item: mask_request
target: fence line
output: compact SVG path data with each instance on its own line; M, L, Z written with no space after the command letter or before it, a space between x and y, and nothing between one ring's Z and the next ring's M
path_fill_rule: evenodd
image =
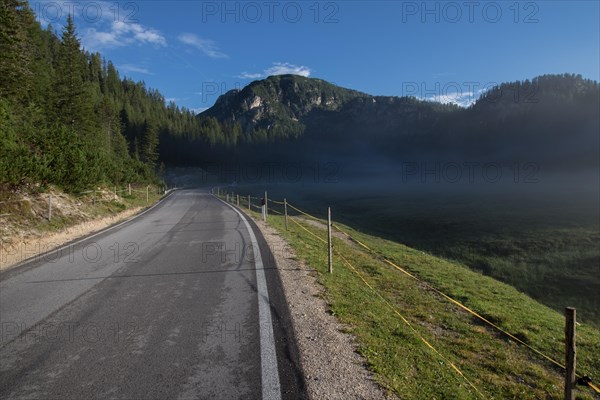
M440 295L449 301L493 328L537 354L561 369L566 369L566 366L528 344L514 335L498 326L470 308L423 280L394 263L385 256L378 253L360 241L341 229L337 225L333 225L337 230L342 233L365 249L369 251L369 253L413 279L427 287L429 289Z
M93 194L92 203L107 201L112 201L112 199L106 200L96 197L96 193L110 193L111 195L118 196L117 193L125 192L138 193L145 193L149 196L149 185L144 189L134 189L129 185L127 188L119 190L108 190L104 191L96 189L88 190L72 194L75 196L80 196ZM53 200L54 196L51 193L43 196L47 196L48 203L47 206L47 215L46 219L51 220L52 216ZM0 201L0 205L12 203L22 203L27 202L32 203L32 199L15 199L13 200L8 200ZM155 186L158 192L166 193L166 186ZM14 215L19 213L2 213L0 217L4 217Z
M360 272L340 253L336 250L335 252L338 257L342 259L355 274L361 279L363 283L381 299L385 305L389 307L395 314L399 316L402 320L421 341L437 355L470 385L480 397L485 398L483 394L464 374L455 364L446 357L421 335L411 323L380 293L371 285L368 282ZM328 241L320 237L306 228L292 216L288 218L303 230L315 238L320 242L324 244L328 244ZM287 203L287 205L291 207L295 210L320 222L322 222L319 219ZM286 202L271 201L274 203L282 205L286 204ZM271 210L281 215L283 215L272 208ZM307 245L309 244L303 241Z
M288 218L298 226L308 233L314 237L318 240L325 244L327 244L327 241L310 231L299 223L300 222L297 222L295 218L291 217Z
M345 235L351 240L358 244L372 255L406 275L425 286L458 307L474 316L486 324L510 338L561 369L566 370L566 366L520 339L487 319L475 311L413 274L399 266L384 255L378 253L362 242L343 230L337 225L332 223L332 226L339 232ZM292 205L286 200L282 202L269 199L269 202L280 205L286 205L297 212L307 217L320 223L323 223L322 219L312 215ZM329 242L309 230L298 222L295 217L289 216L289 220L324 244ZM576 374L580 381L597 393L600 393L600 389L592 383L590 377ZM352 268L350 263L337 251L335 252L348 266ZM453 364L452 366L455 370L468 381L470 385L481 394L468 380ZM380 297L384 298L374 289L361 277L361 279ZM425 341L427 345L439 354L435 348ZM281 213L271 208L270 210L280 215ZM263 207L255 206L256 208L260 209ZM268 203L264 205L268 208ZM406 322L400 314L396 312Z
M443 360L475 390L477 394L484 398L486 397L483 394L464 374L454 363L447 358L428 341L419 333L416 329L398 310L396 306L391 303L369 283L365 278L342 254L337 251L334 251L363 282L374 293L382 300L384 304L388 306L392 311L401 318L401 319L421 341Z
M517 337L498 326L470 308L423 280L394 263L385 256L378 253L374 250L348 233L339 228L337 225L333 224L337 231L342 233L368 251L372 255L403 273L443 297L449 301L482 321L502 333L541 356L556 366L565 369L565 366L549 356L529 345ZM311 216L313 218L317 217Z
M394 313L400 317L403 321L422 342L443 360L473 388L479 396L486 398L483 394L464 374L457 366L439 351L417 331L415 327L380 293L374 288L342 254L337 251L335 252L365 284L368 288L374 292ZM295 219L297 218L289 217L289 219L306 232L321 242L327 245L328 241L320 237L306 228ZM311 217L320 222L316 217L313 217L294 207L287 203L288 206L292 207L297 211ZM272 201L273 202L284 206L285 202L280 202ZM272 209L270 210L282 215L282 214ZM303 241L307 245L309 244Z
M294 210L314 220L318 222L322 222L322 219L320 219L305 212L295 207L291 204L288 201L287 205Z

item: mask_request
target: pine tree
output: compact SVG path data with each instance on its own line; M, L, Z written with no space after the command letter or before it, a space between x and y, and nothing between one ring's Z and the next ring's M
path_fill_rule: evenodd
M32 14L26 2L19 0L1 0L0 7L0 96L16 102L24 102L28 95L28 91L33 76L30 70L30 54L29 56L30 45L24 23Z
M90 104L89 92L87 90L84 79L85 73L85 65L80 48L80 43L78 38L77 38L72 16L70 14L67 19L67 24L63 31L57 57L55 91L54 112L57 120L79 133L85 133L89 132Z
M145 120L143 125L140 157L142 161L148 164L149 166L154 167L158 159L158 153L159 133L158 128L155 122L151 120Z
M196 154L185 141L193 140L199 143L225 143L223 130L218 120L213 119L211 140L209 142L206 127L192 113L173 104L166 106L164 97L156 90L147 88L144 82L136 82L127 78L121 79L114 65L100 56L82 51L73 20L70 15L59 39L51 25L43 30L25 0L0 0L0 185L14 187L29 183L55 184L69 191L85 190L99 183L156 180L154 171L159 161L159 140L163 138L173 147L165 147L165 153L171 152L170 158L177 158L176 150L185 151L190 159L195 160ZM235 143L238 133L234 131L228 141Z

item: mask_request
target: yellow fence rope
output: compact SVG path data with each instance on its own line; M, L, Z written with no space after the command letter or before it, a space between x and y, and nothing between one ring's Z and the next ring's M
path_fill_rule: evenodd
M318 218L299 209L295 207L289 203L287 203L288 207L289 207L298 212L310 218L319 222L321 222L321 219Z
M412 324L398 311L396 307L392 304L376 290L352 264L339 252L335 250L335 252L344 262L365 284L373 292L397 315L401 318L404 323L408 326L419 339L441 358L457 373L482 397L485 398L483 394L464 374L455 364L448 359L440 352L416 330ZM325 244L328 242L303 226L293 218L289 217L293 222L302 229L323 243Z
M449 296L433 286L419 278L405 269L399 266L384 256L382 256L365 244L346 232L342 230L336 225L334 225L335 229L349 237L349 238L374 255L381 257L384 262L420 283L462 309L473 315L485 323L493 327L517 342L523 345L557 366L564 370L565 366L538 350L529 345L517 337L508 332L471 309L460 302Z
M323 243L327 244L327 240L326 240L322 238L310 231L298 222L294 219L296 218L289 217L289 221L290 220L296 224L298 226L311 235Z
M399 266L384 256L381 256L368 246L341 229L337 225L332 224L336 230L344 234L361 246L376 256L381 257L383 261L415 280L459 307L482 321L535 353L548 361L562 369L566 369L565 365L557 361L551 357L538 350L517 337L487 319L465 305L444 293L430 284L420 279L416 276L405 269ZM586 382L588 386L598 393L600 393L600 389L590 382ZM578 378L583 375L577 374Z
M381 258L384 262L417 281L465 311L522 345L548 361L562 369L567 369L564 365L528 344L514 335L495 324L460 302L449 296L444 293L430 284L422 280L413 274L393 262L386 257L379 254L368 246L340 228L335 224L331 224L335 229L344 234L349 238L374 255ZM308 233L323 243L327 244L326 240L321 238L303 226L293 218L289 217L291 221ZM322 220L292 205L288 201L287 206L300 213L318 222L322 222ZM588 386L598 393L600 393L600 389L590 382L586 382ZM341 254L336 251L337 254L349 264ZM463 376L464 376L453 364L451 365ZM481 393L469 382L480 395ZM430 347L437 352L432 346L427 343ZM578 378L583 375L577 374ZM281 201L277 204L284 204ZM395 312L398 314L397 309Z
M363 282L368 287L398 316L402 319L402 320L422 342L441 358L471 386L481 397L486 398L483 394L464 374L454 363L447 358L419 333L409 321L399 312L397 308L378 292L364 277L342 254L337 251L335 252L346 264Z

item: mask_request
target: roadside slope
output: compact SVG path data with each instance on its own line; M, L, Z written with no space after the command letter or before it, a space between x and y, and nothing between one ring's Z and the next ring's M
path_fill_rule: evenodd
M154 187L146 193L145 189L133 189L130 196L127 189L116 193L106 190L90 191L79 196L69 195L52 187L48 192L31 194L23 193L14 193L0 201L0 271L9 269L30 258L38 257L63 245L77 239L102 230L127 219L156 203L162 197ZM49 221L49 200L51 196L51 217Z
M271 248L283 286L293 324L303 371L309 396L314 399L394 399L398 397L381 388L375 381L374 375L365 368L366 360L356 352L357 344L352 336L347 333L350 327L340 323L330 311L324 298L325 294L323 286L318 283L315 270L298 259L295 251L275 229L255 218L256 224Z
M345 226L337 225L353 237L421 279L422 283L402 273L342 235L334 235L334 273L327 273L327 259L325 224L311 223L296 215L285 230L283 217L275 214L283 210L275 208L269 216L269 223L290 246L301 261L315 272L317 279L325 288L323 295L330 311L357 338L358 350L366 359L379 384L402 398L558 398L562 397L563 377L562 369L468 313L427 286L431 285L464 304L522 341L561 363L564 357L564 320L562 315L544 306L510 286L474 272L459 264L435 257L402 245L357 232ZM582 324L578 329L578 374L594 376L600 369L600 331ZM578 387L578 396L583 399L596 399L590 388Z

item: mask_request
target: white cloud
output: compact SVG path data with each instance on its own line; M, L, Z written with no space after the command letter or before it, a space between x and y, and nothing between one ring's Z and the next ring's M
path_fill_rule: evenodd
M312 72L310 68L306 66L300 66L288 63L284 63L276 62L270 67L266 69L261 73L253 73L243 72L235 77L242 79L256 79L269 76L276 75L282 75L289 74L298 75L306 77L310 76L311 72Z
M167 45L167 40L161 32L153 28L145 26L136 20L136 10L132 13L118 13L114 2L99 1L84 3L65 1L40 0L33 8L37 18L44 27L51 23L59 32L66 21L67 14L72 13L80 35L82 46L88 50L97 51L108 48L123 47L136 44L150 44L163 47Z
M96 50L101 48L105 48L118 47L125 44L121 41L118 36L115 32L100 32L93 28L88 28L84 33L82 39L82 44L84 48Z
M272 75L276 75L291 74L298 75L306 77L310 76L311 72L310 68L303 66L299 66L288 63L274 63L274 65L266 70L265 73L267 76Z
M85 48L96 50L103 48L107 48L122 47L137 44L150 44L163 47L168 45L166 39L157 29L149 28L137 23L128 23L121 21L113 21L110 26L110 29L106 31L100 31L95 28L89 28L84 31L82 35L82 43Z
M128 24L121 22L124 28L121 30L126 33L131 33L133 36L133 40L142 43L150 43L162 46L166 46L167 44L165 37L158 31L153 29L146 28L139 24Z
M472 92L448 92L450 93L441 94L428 97L426 100L438 102L445 104L455 104L462 107L468 107L474 103L477 99L476 93Z
M228 56L219 50L219 49L215 42L209 39L205 39L198 36L192 33L182 33L178 38L181 42L190 46L194 47L202 52L207 56L211 58L228 58Z
M143 74L154 75L154 73L153 73L146 68L138 66L131 64L124 64L122 65L118 65L117 67L120 71L127 72L139 73Z
M237 78L244 79L256 79L260 78L264 76L262 73L252 73L242 72L241 74L236 76Z

